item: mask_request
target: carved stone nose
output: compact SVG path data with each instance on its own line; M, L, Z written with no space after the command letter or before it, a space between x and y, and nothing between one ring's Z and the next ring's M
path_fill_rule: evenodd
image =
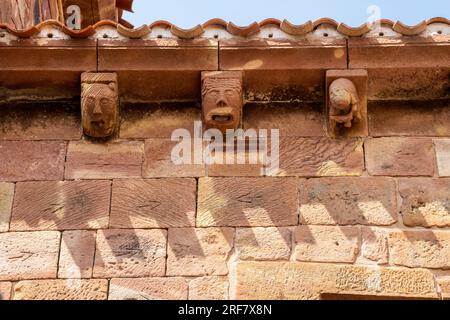
M97 103L96 103L93 110L93 114L96 115L100 115L102 114L102 110L99 104Z
M226 107L228 105L226 99L222 96L220 96L216 102L216 105L220 107Z

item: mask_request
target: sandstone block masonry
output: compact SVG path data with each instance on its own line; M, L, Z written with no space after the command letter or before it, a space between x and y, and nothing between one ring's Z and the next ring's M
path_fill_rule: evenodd
M81 138L73 129L81 125L81 119L69 108L47 113L27 112L28 105L14 111L15 130L0 130L0 298L6 299L277 299L414 298L438 299L449 298L450 258L450 221L449 134L438 121L426 121L422 130L401 121L386 128L380 108L388 109L391 114L406 112L404 103L368 103L369 137L330 139L321 125L323 115L313 105L298 103L292 106L271 104L244 106L244 126L267 128L285 125L280 137L280 171L274 176L263 176L245 165L237 169L224 167L208 168L204 165L177 167L170 162L171 143L167 126L191 128L201 111L191 106L153 105L148 108L126 105L121 110L123 119L118 138L107 142ZM407 105L408 118L417 120L430 112L422 104ZM65 118L73 134L61 135L61 127L49 125ZM450 106L440 103L436 108L448 115ZM31 116L23 126L24 114ZM307 123L310 129L304 130L302 123Z

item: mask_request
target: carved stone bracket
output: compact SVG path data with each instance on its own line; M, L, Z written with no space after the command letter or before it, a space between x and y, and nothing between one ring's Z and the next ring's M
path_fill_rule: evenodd
M368 135L367 106L367 88L368 74L366 70L329 70L326 74L326 88L327 122L328 134L331 136L340 136L363 137Z
M243 73L239 71L216 71L214 72L202 72L202 97L203 119L207 128L216 128L224 132L228 129L237 129L241 121L243 105Z
M117 76L115 73L91 73L87 72L82 74L81 81L81 103L82 123L84 134L91 137L98 138L104 138L112 136L115 132L118 126L119 118L119 102Z

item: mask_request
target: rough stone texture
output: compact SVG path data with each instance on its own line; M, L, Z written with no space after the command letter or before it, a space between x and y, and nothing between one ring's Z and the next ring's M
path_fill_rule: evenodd
M170 139L174 130L181 129L186 129L193 135L194 121L201 121L201 110L200 106L189 103L177 103L176 105L168 103L162 104L127 104L121 110L121 120L120 137L129 139L150 138L163 138Z
M280 139L280 168L277 173L267 175L286 176L318 177L327 176L360 176L364 168L363 151L361 140L355 139L306 138L286 137Z
M296 225L298 222L298 210L297 179L292 178L199 178L198 199L197 226L201 227L216 226L283 226Z
M143 176L148 178L171 177L199 177L205 175L205 164L194 164L194 155L195 145L192 139L187 141L191 141L191 156L188 163L179 165L174 164L172 160L172 149L180 142L167 139L147 139L145 142L145 158L143 166ZM176 156L180 156L177 152Z
M65 175L66 179L102 179L125 178L137 178L141 177L144 146L143 142L135 141L121 141L117 142L109 143L70 142L68 149Z
M294 250L294 258L299 261L324 262L336 262L351 263L355 262L359 248L359 228L350 226L339 227L323 226L300 226L294 229L294 239L295 243Z
M390 263L401 266L431 268L450 269L450 232L440 231L429 231L419 230L417 231L403 230L401 231L393 231L389 236L389 249Z
M18 280L33 279L56 278L60 239L60 233L53 231L46 231L44 232L22 232L18 233L14 232L0 234L0 281L5 280Z
M150 278L128 279L111 279L109 293L109 300L187 300L188 294L188 286L186 281L184 278L172 277L170 278Z
M63 178L64 168L64 164L66 149L66 143L59 141L0 141L0 181L60 180Z
M326 132L323 127L324 121L322 106L317 103L280 103L260 104L250 103L244 106L243 123L244 129L278 129L281 137L310 137L325 136Z
M424 227L450 227L450 179L436 179L414 178L408 179L400 179L398 183L399 187L399 192L402 199L401 213L403 217L403 222L406 226L413 227L419 226Z
M14 184L8 183L0 183L0 232L8 232L9 226L13 201L14 193L14 188L15 188Z
M0 282L0 300L10 300L11 296L12 283L8 282Z
M367 168L370 175L381 176L432 176L434 173L434 163L433 144L431 138L378 138L374 139L369 139L365 141L366 160Z
M95 246L96 232L94 231L76 230L78 231L67 231L63 233L62 237L59 262L58 274L58 278L71 278L73 279L88 278L92 277L92 267L94 262Z
M55 102L49 102L45 103L10 103L0 108L0 117L2 120L0 123L0 140L76 140L81 138L80 112L80 108L79 104L75 104Z
M46 280L22 281L16 284L14 288L14 300L107 300L108 284L108 280L104 279L79 280Z
M167 231L163 230L135 230L99 230L97 234L96 243L96 253L93 273L94 277L99 278L105 277L109 278L114 277L136 277L165 276L166 256Z
M240 228L236 229L236 250L240 260L289 260L291 252L291 233L289 229L281 227L282 228L271 227L273 228Z
M394 224L397 220L396 189L395 180L388 178L329 178L311 179L305 182L300 182L300 224L333 225L389 225Z
M361 227L361 236L362 240L361 247L361 255L365 260L361 259L362 263L366 263L367 260L372 261L378 264L383 265L388 263L388 231L383 229L371 227Z
M16 184L16 194L12 214L10 229L15 231L38 230L94 229L103 228L108 228L111 185L110 181L50 181L48 182L21 182Z
M114 181L113 186L110 228L153 228L184 227L195 226L196 198L196 183L195 179L187 179L174 178L159 180L155 179L145 180L124 180Z
M436 150L436 156L439 176L444 177L450 177L450 139L435 139L434 142Z
M221 275L228 275L227 261L233 246L233 240L234 232L232 228L179 228L175 229L169 229L168 240L167 276L198 276Z
M442 299L449 300L450 300L450 277L441 277L436 279L441 291L441 295Z
M194 279L189 282L189 300L227 300L229 297L228 293L229 289L229 283L227 277L219 277L214 276L210 277L203 277Z
M252 300L256 299L260 300L283 299L293 300L306 299L320 299L322 294L348 294L378 296L384 297L437 298L433 276L430 271L422 269L392 268L380 267L351 266L328 264L281 262L244 262L237 265L237 272L236 299Z
M448 102L427 100L418 102L410 101L372 101L368 103L369 113L369 129L370 135L374 137L385 136L450 136L450 129L448 125L450 118L450 106Z

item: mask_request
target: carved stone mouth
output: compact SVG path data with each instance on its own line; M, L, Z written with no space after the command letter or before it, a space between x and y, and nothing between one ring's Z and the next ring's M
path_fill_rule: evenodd
M103 120L99 120L95 121L91 121L91 125L93 126L102 127L105 125L105 121Z
M212 117L213 121L221 123L226 123L232 121L233 117L230 115L213 115Z

